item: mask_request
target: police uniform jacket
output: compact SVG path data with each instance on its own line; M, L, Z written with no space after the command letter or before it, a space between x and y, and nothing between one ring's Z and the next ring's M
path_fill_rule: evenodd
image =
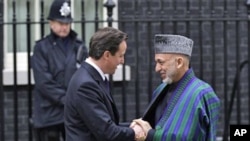
M39 128L44 127L55 125L63 123L64 107L65 96L68 84L73 74L77 69L77 53L81 47L82 50L82 55L85 60L87 54L87 50L82 41L77 39L77 35L72 29L69 36L64 39L57 37L53 32L41 40L36 42L34 49L34 53L31 59L32 67L34 75L35 85L33 93L34 97L34 117L33 115L34 126Z

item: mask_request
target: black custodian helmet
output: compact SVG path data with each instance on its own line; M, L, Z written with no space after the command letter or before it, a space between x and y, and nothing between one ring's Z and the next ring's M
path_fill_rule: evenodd
M70 1L68 0L54 0L51 6L48 18L46 19L50 20L54 20L64 23L71 23L73 20L71 16L71 12Z

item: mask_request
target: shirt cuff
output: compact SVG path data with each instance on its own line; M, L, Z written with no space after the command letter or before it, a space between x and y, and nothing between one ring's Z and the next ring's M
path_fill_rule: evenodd
M155 131L154 129L150 129L148 132L147 136L145 141L153 141L154 137Z

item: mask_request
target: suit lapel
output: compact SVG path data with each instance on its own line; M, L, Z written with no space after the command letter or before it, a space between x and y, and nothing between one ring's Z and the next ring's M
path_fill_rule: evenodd
M82 64L90 74L91 76L92 74L93 79L99 84L100 88L100 91L101 89L104 93L104 96L107 97L107 98L110 102L110 106L112 106L110 110L111 113L112 111L112 116L117 125L119 122L119 113L116 107L115 102L113 99L111 92L111 91L108 90L106 85L101 76L96 69L89 64L84 61Z
M100 82L101 86L105 93L113 104L114 101L113 100L113 96L112 98L110 91L110 88L107 87L106 83L102 80L100 80Z
M84 61L82 65L88 70L88 71L93 77L95 80L99 85L102 90L108 98L112 103L114 102L112 97L111 94L107 88L105 83L100 75L96 69L87 63L85 62Z

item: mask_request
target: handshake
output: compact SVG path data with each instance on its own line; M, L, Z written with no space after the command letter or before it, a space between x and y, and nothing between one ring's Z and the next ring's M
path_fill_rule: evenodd
M145 140L147 136L148 131L151 129L152 129L152 128L148 122L141 119L136 119L130 124L130 128L132 128L134 130L135 134L135 140L138 141L145 141Z

